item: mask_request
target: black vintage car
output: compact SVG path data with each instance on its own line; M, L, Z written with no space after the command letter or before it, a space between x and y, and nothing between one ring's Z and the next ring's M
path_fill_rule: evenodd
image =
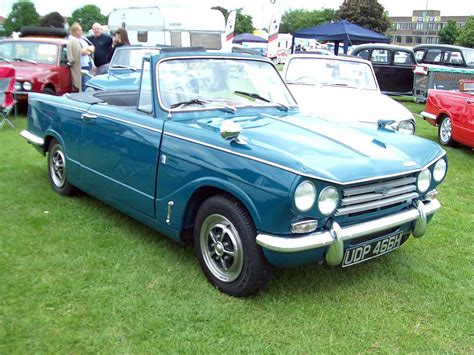
M422 44L414 47L413 50L415 54L416 61L421 64L421 63L434 64L446 66L474 68L474 49L457 46L441 44Z
M352 55L361 57L372 62L379 86L381 91L390 95L412 95L413 83L414 75L413 70L416 63L414 53L411 48L386 44L365 44L356 47L353 51Z

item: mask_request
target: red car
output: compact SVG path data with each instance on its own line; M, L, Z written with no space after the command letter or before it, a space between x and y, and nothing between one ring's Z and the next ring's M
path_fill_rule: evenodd
M465 145L474 149L474 80L465 80L460 82L458 91L438 90L429 90L428 96L425 109L421 114L425 120L434 126L438 126L439 130L438 135L440 143L445 146L450 145L455 141Z
M18 101L27 101L28 92L36 92L54 95L62 95L71 91L71 77L70 70L67 64L67 40L56 38L46 38L24 37L26 38L8 39L0 41L0 64L8 63L14 67L16 71L16 75L15 96Z

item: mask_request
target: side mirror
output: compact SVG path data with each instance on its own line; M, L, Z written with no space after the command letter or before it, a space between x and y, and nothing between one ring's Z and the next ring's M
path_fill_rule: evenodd
M246 143L243 139L239 138L240 133L242 132L242 128L239 124L234 122L230 120L227 120L222 123L220 127L220 131L221 137L225 139L226 140L234 140L236 143L241 144L246 144Z

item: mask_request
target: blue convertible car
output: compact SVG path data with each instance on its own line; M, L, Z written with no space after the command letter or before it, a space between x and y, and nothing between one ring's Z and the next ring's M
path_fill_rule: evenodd
M117 47L113 55L109 64L108 73L96 76L87 81L85 88L86 92L92 93L96 91L111 90L137 90L139 86L141 74L141 65L144 56L151 56L158 53L161 47L126 46Z
M196 255L208 280L220 290L234 296L244 296L256 293L266 285L271 275L272 265L287 266L323 261L331 265L351 266L387 253L401 246L410 235L420 237L425 234L427 223L440 206L436 188L445 178L447 162L445 153L436 143L413 136L402 135L387 128L358 128L303 115L274 65L264 58L233 54L167 52L144 58L140 85L137 91L103 91L90 95L83 93L56 97L40 94L30 94L27 130L20 134L48 157L48 170L52 188L59 194L68 195L79 189L100 199L178 242L192 230Z

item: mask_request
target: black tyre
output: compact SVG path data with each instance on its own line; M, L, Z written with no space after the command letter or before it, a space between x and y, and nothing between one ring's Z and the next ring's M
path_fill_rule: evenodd
M53 89L49 87L45 87L42 92L44 94L51 95L55 96L53 95L56 95L54 90Z
M453 144L452 135L452 123L450 117L446 116L445 116L441 119L440 123L438 133L439 142L443 145L445 146L449 146Z
M218 195L210 198L203 203L198 212L195 223L194 232L194 241L195 251L201 267L210 283L223 292L236 297L242 297L254 294L266 286L271 276L271 268L265 258L261 249L256 243L256 230L253 222L247 211L237 199L225 195Z
M74 187L70 185L67 178L67 174L66 161L65 154L62 146L57 140L53 139L50 144L48 152L48 169L49 179L52 187L54 191L61 195L66 196L72 195L74 192Z

